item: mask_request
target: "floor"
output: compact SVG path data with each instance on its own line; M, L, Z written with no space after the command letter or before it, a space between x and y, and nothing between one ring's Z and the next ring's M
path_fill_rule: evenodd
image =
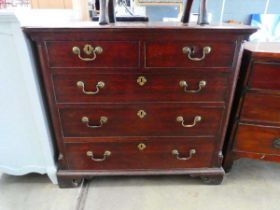
M85 182L82 187L71 189L60 189L55 185L51 184L46 176L33 174L21 177L18 177L0 174L0 210L189 210L263 210L280 210L280 164L243 159L235 162L234 166L231 173L227 174L222 185L216 186L211 186L203 185L199 179L182 176L162 177L110 177L95 178L89 182Z

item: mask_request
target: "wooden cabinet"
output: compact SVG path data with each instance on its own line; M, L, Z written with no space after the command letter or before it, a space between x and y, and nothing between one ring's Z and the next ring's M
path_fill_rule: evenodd
M223 156L221 151L237 74L237 65L242 40L256 29L244 26L226 26L216 27L184 26L180 24L135 24L131 25L119 24L101 27L93 23L92 27L84 28L75 27L67 28L24 28L26 32L36 45L41 67L38 71L42 74L51 120L55 133L57 145L60 152L58 178L61 187L75 186L84 178L103 175L138 175L189 174L202 177L207 183L220 184L225 173L221 165Z
M31 7L34 9L71 9L72 7L72 0L31 0Z
M225 170L230 170L232 164L235 159L244 158L252 158L261 160L280 161L280 106L280 43L259 43L255 44L251 43L246 43L245 48L240 75L234 104L235 106L232 112L229 129L227 135L228 143L225 148L226 156L224 163Z

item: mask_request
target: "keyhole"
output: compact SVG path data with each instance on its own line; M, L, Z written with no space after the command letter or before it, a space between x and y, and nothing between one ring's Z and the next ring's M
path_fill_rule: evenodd
M137 79L137 83L141 86L145 85L145 84L147 81L147 79L143 76L139 76Z
M139 110L137 113L137 115L140 116L138 117L142 119L146 116L146 112L143 110Z
M143 143L141 143L138 145L138 149L141 151L145 149L146 147L147 146Z
M85 48L83 49L86 54L89 55L93 52L93 47L91 45L87 44L83 47Z

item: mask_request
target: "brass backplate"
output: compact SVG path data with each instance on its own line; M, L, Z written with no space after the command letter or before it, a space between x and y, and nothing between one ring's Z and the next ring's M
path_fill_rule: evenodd
M143 143L139 143L141 144L137 144L139 145L137 146L140 151L144 150L146 147L147 146Z
M137 78L137 82L140 86L144 86L147 81L147 80L144 76L140 76Z
M143 110L139 110L137 113L137 115L140 116L138 117L142 119L148 114Z
M85 53L85 54L89 55L92 54L92 53L94 50L93 46L89 44L86 44L83 49Z

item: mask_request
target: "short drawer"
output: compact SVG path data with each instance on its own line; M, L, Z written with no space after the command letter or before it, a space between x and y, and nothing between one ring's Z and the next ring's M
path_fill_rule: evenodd
M254 63L252 69L253 67L252 72L249 81L249 88L256 89L272 90L276 90L280 91L280 63Z
M178 42L146 42L146 67L230 67L232 66L235 49L235 43L219 42L208 41Z
M69 165L69 169L73 170L122 170L129 169L127 170L140 169L177 169L210 167L214 151L214 142L201 139L194 139L191 141L176 141L170 138L170 141L162 142L160 139L152 141L136 142L112 142L108 143L104 142L96 143L86 143L80 144L76 143L66 144L66 157Z
M278 95L262 94L248 92L245 97L244 102L241 113L241 121L251 122L262 123L267 123L280 124L280 96Z
M206 75L202 73L193 73L191 74L173 74L169 75L157 74L111 74L55 74L53 77L56 100L59 103L91 103L114 102L138 102L145 101L150 102L159 101L204 102L202 101L220 102L224 102L227 88L227 75L214 73L210 75Z
M135 104L131 105L121 104L116 104L112 105L107 104L99 105L77 106L70 106L59 109L63 132L65 137L94 137L133 136L215 136L218 131L219 131L223 112L223 108L200 105L168 104Z
M131 41L90 41L86 42L82 41L49 41L51 42L46 42L46 46L48 55L48 59L49 67L57 67L55 68L64 67L76 67L86 67L90 68L99 67L97 68L104 67L102 68L119 67L125 68L138 67L139 65L139 43Z
M273 154L280 155L280 128L278 127L271 127L258 125L240 124L237 131L235 138L235 143L234 150L237 151L242 151L258 153Z

